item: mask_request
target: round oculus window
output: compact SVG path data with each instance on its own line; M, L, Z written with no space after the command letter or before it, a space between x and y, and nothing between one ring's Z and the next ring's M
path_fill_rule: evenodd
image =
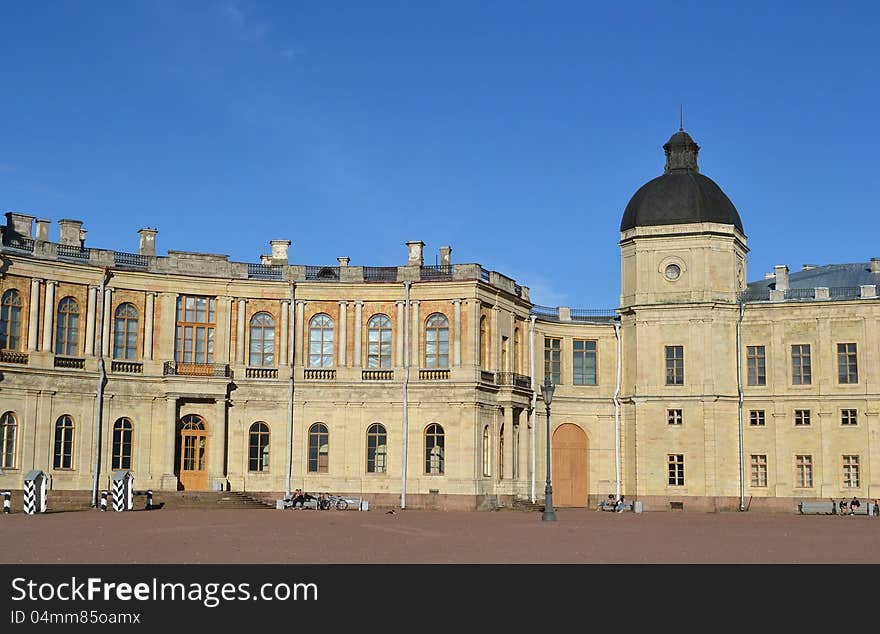
M681 274L681 269L679 265L675 264L669 264L665 270L665 276L668 280L673 281L677 280Z

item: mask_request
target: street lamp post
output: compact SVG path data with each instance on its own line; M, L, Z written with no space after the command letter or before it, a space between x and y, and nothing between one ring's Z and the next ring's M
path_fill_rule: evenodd
M546 471L545 502L544 511L542 517L542 521L556 521L556 514L553 507L552 496L551 471L551 457L550 412L550 407L555 387L547 376L543 385L541 385L541 394L545 404L546 410L546 428L547 432L546 441Z

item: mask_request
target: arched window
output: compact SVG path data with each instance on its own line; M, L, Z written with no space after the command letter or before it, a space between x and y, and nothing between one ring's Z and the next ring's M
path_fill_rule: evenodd
M79 314L77 301L72 297L65 297L59 302L57 312L56 345L55 353L61 355L75 356L78 351L78 320Z
M0 301L0 349L18 350L20 339L21 313L22 302L19 292L14 289L9 289L2 296L2 301Z
M392 335L392 323L390 318L383 314L376 314L368 321L368 368L391 368Z
M512 371L516 373L522 373L522 361L521 356L522 352L521 329L516 326L514 333L514 343Z
M429 475L442 475L444 472L444 432L442 427L438 424L430 424L425 431L425 473Z
M15 467L17 420L13 412L7 410L0 418L0 468L9 469L14 469Z
M367 429L367 473L386 473L387 441L386 429L381 423L374 423Z
M332 318L327 315L322 313L312 317L309 323L309 367L333 367L334 357L334 323Z
M427 318L426 323L425 354L425 367L430 368L449 368L449 325L447 317L441 313L434 313Z
M256 472L269 472L269 436L270 432L267 424L263 422L256 422L251 425L249 433L249 471Z
M74 442L75 423L72 417L68 415L63 415L57 419L55 427L54 454L54 469L73 469L72 459Z
M316 423L310 427L309 432L308 459L308 471L315 473L328 473L329 461L329 436L327 427L322 423Z
M500 427L499 435L498 440L498 456L499 460L498 479L503 480L505 476L504 471L504 424L502 423Z
M275 326L273 317L268 312L259 312L253 316L250 322L250 334L249 365L253 367L260 367L273 366L275 362L274 352L275 342Z
M519 478L519 457L520 435L520 427L518 424L514 424L513 431L513 451L512 478L515 479Z
M114 336L113 358L118 359L133 360L137 358L136 352L138 324L138 312L132 303L123 303L118 306L115 313Z
M111 469L116 470L127 470L131 469L133 426L131 421L126 418L120 418L114 423L113 430L112 446Z
M485 425L483 430L482 439L482 450L483 476L487 477L491 476L491 464L490 441L490 430L488 425Z
M479 358L481 369L487 370L488 368L489 357L488 350L488 343L487 322L485 316L481 316L480 321Z

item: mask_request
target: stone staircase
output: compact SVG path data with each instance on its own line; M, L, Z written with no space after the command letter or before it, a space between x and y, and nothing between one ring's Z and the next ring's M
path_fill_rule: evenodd
M154 490L153 505L171 509L274 509L274 503L253 495L241 492L208 492L166 491ZM47 497L47 512L93 511L91 506L92 496L91 491L49 490ZM12 495L10 509L12 513L21 513L23 493L20 489L11 491ZM147 498L142 495L134 495L134 510L144 510ZM108 499L108 511L112 511L112 495Z
M544 502L543 498L540 498L533 503L527 498L515 498L510 508L513 510L529 512L544 512Z

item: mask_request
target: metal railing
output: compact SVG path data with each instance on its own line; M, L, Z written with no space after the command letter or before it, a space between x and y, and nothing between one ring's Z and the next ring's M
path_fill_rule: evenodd
M784 293L784 298L787 300L791 300L814 299L815 290L812 288L807 288L805 289L787 289Z
M0 362L6 363L23 364L27 364L28 360L28 353L11 350L0 350Z
M855 299L861 297L861 287L857 286L847 286L843 287L828 287L828 299L835 300ZM770 301L771 289L767 288L760 289L747 289L738 293L737 298L738 302L747 303L751 302ZM785 289L784 294L784 300L809 300L824 301L816 298L816 292L817 288L804 288L802 289Z
M136 268L142 269L148 267L149 261L149 256L124 252L114 251L114 264L119 267Z
M520 388L529 389L531 388L531 377L511 372L497 372L495 375L495 381L496 385L505 386L512 386Z
M542 306L538 305L534 305L531 309L530 314L535 315L536 317L553 320L558 320L558 309L555 307Z
M82 261L87 261L89 258L90 249L75 245L57 244L57 253L58 257Z
M274 280L281 281L283 273L281 265L269 265L252 263L248 263L247 270L248 279Z
M117 373L140 374L143 372L143 363L138 362L121 361L115 360L111 362L111 372Z
M313 380L336 380L336 369L314 368L306 368L304 371L304 379Z
M480 279L485 282L489 282L490 280L490 272L484 268L480 267Z
M378 380L385 381L394 379L394 371L390 369L364 369L362 372L362 380Z
M615 309L594 309L572 308L570 310L571 321L589 321L594 320L597 318L612 318L616 316L616 312Z
M245 377L251 379L278 379L278 368L270 368L248 367L245 371Z
M20 236L8 235L3 235L3 244L4 248L33 253L34 248L34 240L30 238Z
M397 267L369 267L365 266L363 269L363 279L367 282L397 282Z
M453 275L454 269L453 265L424 265L420 267L420 279L425 280L451 279Z
M857 286L849 286L845 287L829 287L829 296L833 299L838 299L859 298L861 294L861 289Z
M54 356L54 367L59 368L84 369L85 363L84 358L65 357L61 356Z
M419 369L419 380L448 380L450 377L450 369Z
M163 375L168 376L191 376L214 377L222 377L229 378L231 375L228 364L214 363L181 363L174 361L165 361L163 369Z
M737 296L738 302L744 303L762 301L769 301L770 297L770 288L762 288L760 289L747 289L740 292Z
M308 281L339 281L339 266L305 266L305 279Z
M480 377L481 382L490 383L495 383L495 373L489 371L481 370Z

